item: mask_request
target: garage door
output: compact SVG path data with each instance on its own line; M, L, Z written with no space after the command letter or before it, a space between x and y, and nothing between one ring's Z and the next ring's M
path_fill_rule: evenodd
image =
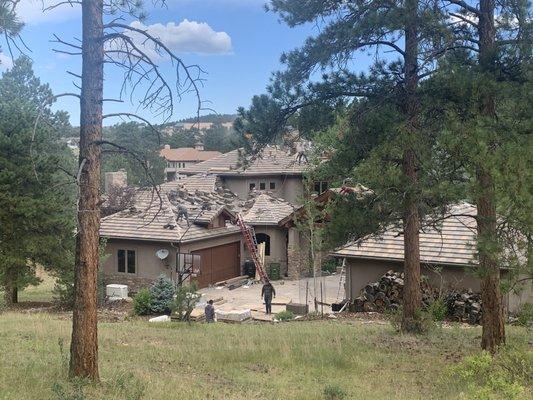
M201 262L200 273L197 278L197 281L200 288L209 286L210 284L241 275L240 274L240 241L228 244L195 251L192 253L201 255Z

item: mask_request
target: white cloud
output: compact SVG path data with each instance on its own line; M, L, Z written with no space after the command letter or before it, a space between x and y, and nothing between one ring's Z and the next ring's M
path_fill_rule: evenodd
M42 10L61 1L62 0L21 0L17 6L16 12L20 20L25 23L31 25L47 22L61 22L72 19L79 18L81 15L81 5L77 4L70 5L68 4L63 4L50 10L44 11Z
M173 52L177 54L200 54L204 55L213 54L230 54L232 51L232 44L230 36L225 32L216 32L205 22L190 21L185 19L177 25L173 22L170 22L165 25L160 23L149 25L145 25L138 21L131 22L130 26L137 29L146 30L149 34L158 39ZM157 59L165 55L159 55L152 44L145 41L145 38L141 33L131 32L126 32L135 42L148 55Z
M9 56L2 52L0 52L0 70L5 70L9 69L13 66L13 62L10 56Z

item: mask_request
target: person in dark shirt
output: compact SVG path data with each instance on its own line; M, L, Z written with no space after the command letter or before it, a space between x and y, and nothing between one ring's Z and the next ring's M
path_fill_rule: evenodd
M266 309L266 314L271 314L272 310L272 301L273 297L275 297L276 293L274 288L270 282L268 282L263 285L261 295L264 300Z
M213 304L213 300L209 300L204 310L207 324L208 323L214 323L215 311Z

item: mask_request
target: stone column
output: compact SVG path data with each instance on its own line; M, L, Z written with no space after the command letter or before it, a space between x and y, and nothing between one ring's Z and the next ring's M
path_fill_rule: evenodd
M289 279L297 279L300 277L301 265L299 231L294 227L290 227L288 233L287 256L287 270Z

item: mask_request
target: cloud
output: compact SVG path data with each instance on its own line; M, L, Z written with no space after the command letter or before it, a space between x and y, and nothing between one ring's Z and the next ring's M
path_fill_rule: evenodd
M232 51L232 44L230 36L225 32L216 32L205 22L190 21L185 19L177 25L173 22L170 22L165 25L160 23L149 25L145 25L139 21L135 21L130 24L131 27L147 31L151 35L158 39L173 52L177 54L199 54L203 55L220 54L230 54ZM145 41L145 37L142 34L134 32L124 32L130 36L139 47L150 56L156 59L163 57L163 55L159 54L151 43Z
M9 69L13 66L13 62L10 56L9 56L2 52L0 52L0 70L5 70Z
M68 5L70 4L63 4L51 10L43 11L43 7L45 9L50 6L61 2L61 0L21 0L16 8L16 12L20 20L25 23L31 25L42 23L54 22L55 23L78 18L81 16L81 6L78 4Z

